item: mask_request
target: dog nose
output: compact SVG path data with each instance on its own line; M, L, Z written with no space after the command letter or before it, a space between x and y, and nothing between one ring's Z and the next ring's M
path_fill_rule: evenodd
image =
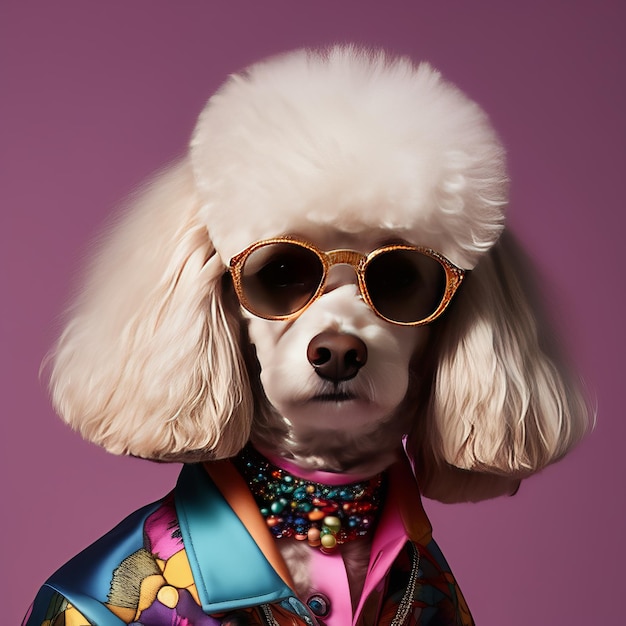
M327 331L314 336L307 349L307 358L319 376L325 379L337 382L353 378L367 361L367 348L364 342L356 336L346 333Z

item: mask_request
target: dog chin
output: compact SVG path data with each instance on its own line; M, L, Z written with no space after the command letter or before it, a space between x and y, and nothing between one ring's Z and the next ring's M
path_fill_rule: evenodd
M389 419L396 409L381 406L368 398L360 397L349 391L319 393L305 401L292 402L282 406L281 413L290 425L294 435L304 435L308 432L335 432L345 434L367 433L377 426Z

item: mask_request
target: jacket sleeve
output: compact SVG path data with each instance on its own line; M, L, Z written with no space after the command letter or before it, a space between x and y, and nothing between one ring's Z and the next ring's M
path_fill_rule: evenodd
M91 622L60 594L51 587L44 585L40 590L35 599L22 623L22 626L55 626L59 625L68 626L93 626L93 622Z
M122 626L133 621L135 611L125 610L113 612L116 607L111 604L111 589L116 573L124 562L132 559L133 555L144 552L144 526L146 519L161 506L161 501L143 508L131 515L112 530L80 553L54 573L40 589L22 625L27 626Z
M420 573L416 590L415 606L418 611L420 626L474 626L474 622L463 595L444 557L435 541L431 540L427 546L421 550Z
M474 622L460 590L452 574L448 565L435 542L431 540L426 546L409 542L396 559L389 573L383 600L375 623L380 626L388 626L398 623L408 626L474 626ZM359 622L359 626L372 623L370 616L370 621Z

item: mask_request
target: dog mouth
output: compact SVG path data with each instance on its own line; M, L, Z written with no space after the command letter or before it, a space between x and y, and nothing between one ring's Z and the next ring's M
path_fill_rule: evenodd
M336 391L321 393L316 395L311 398L312 401L325 402L332 402L336 403L349 401L353 400L357 400L359 397L355 393L347 391L336 390Z
M348 381L343 381L335 382L325 381L325 383L319 386L315 391L314 395L310 396L309 400L314 402L327 403L340 403L364 399L362 393L357 393L357 389L355 389L355 385Z

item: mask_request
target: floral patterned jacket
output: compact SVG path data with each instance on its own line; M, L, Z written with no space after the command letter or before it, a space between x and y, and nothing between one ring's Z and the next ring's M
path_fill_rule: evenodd
M350 619L328 616L316 617L315 602L297 597L285 564L242 478L228 460L210 463L184 466L174 491L160 501L140 509L53 574L41 588L22 626L261 626L311 626L329 624L349 625ZM362 598L352 617L352 626L473 626L471 615L443 556L431 536L431 527L419 502L416 485L405 462L389 469L389 494L374 537L370 563ZM337 569L342 562L339 555L325 556L325 567ZM344 573L344 581L331 576L335 593L348 583Z

